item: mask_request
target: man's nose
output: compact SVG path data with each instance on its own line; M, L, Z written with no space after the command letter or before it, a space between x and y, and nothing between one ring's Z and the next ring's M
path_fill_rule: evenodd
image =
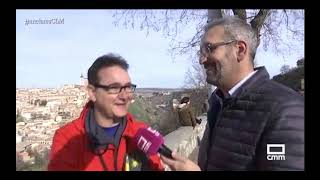
M122 89L119 93L118 96L121 100L122 99L130 98L130 95L132 95L124 90L126 89Z
M199 59L199 62L202 66L207 60L207 56L205 55L201 55Z

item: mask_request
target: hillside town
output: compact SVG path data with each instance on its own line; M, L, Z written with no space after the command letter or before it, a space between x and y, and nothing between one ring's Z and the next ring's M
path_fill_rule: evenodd
M17 157L22 159L23 162L28 162L32 163L35 159L27 152L33 151L42 155L50 149L55 131L66 123L78 117L82 108L87 101L87 95L84 82L79 85L64 85L59 88L44 88L22 89L16 89L16 120L21 120L16 123L16 153Z

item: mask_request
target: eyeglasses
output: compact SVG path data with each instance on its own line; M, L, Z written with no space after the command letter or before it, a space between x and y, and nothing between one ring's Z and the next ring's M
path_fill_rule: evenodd
M121 92L123 88L125 92L129 93L133 93L135 91L136 87L136 85L134 84L130 84L123 86L112 85L108 85L94 84L94 87L99 88L101 88L107 92L111 94L117 94Z
M203 44L200 48L200 51L201 55L210 54L217 48L220 46L229 44L234 42L238 40L231 40L226 42L213 43L215 44L211 43L207 43L209 42Z

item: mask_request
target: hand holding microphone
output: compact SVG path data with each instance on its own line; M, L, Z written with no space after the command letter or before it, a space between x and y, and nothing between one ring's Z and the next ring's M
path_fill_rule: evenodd
M182 157L176 154L175 151L173 154L172 152L168 147L164 145L164 141L163 136L157 131L150 128L146 128L148 129L143 128L139 129L136 134L134 139L134 143L138 149L139 149L147 155L147 156L154 155L157 153L161 154L160 159L172 169L170 170L181 171L201 171L200 167L196 164L190 160Z
M179 155L174 152L173 151L172 156L174 158L170 159L164 156L160 156L161 160L170 167L171 170L176 171L201 171L200 167L196 164L190 160Z

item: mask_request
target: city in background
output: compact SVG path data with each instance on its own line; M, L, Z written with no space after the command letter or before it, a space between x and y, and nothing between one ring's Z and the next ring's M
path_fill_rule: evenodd
M84 105L87 101L86 80L83 74L97 57L107 53L114 52L124 57L130 65L129 72L133 83L139 85L129 110L137 119L145 122L165 135L177 129L179 125L177 114L173 108L173 102L180 99L184 94L190 96L194 114L199 115L204 113L202 106L207 99L208 87L195 57L198 46L194 46L185 53L176 53L174 59L167 50L183 41L189 41L194 34L198 34L197 26L198 22L206 23L207 10L173 10L168 13L180 18L179 13L192 17L198 17L187 21L188 25L173 22L167 24L170 30L172 24L181 27L175 39L171 39L163 35L170 32L156 30L162 23L161 14L167 14L168 10L161 10L154 14L159 20L150 19L151 29L134 24L137 28L130 28L134 23L118 19L123 16L132 13L124 10L124 14L110 10L16 10L17 57L16 108L16 170L46 170L50 148L55 130L78 117ZM288 36L295 32L294 29L284 30L285 23L279 23L280 32L273 38L262 38L256 57L256 66L264 65L273 79L292 88L304 95L304 39L298 39L300 33L292 38ZM294 10L287 10L285 15L296 20L286 22L301 30L304 36L304 19L296 18ZM287 16L281 16L281 10L271 10L274 17L270 18L262 29L273 30L277 25L270 26L270 22L275 22ZM271 48L273 47L283 54L278 54L264 48L269 41ZM147 14L153 11L141 10L141 14ZM262 37L268 37L268 31L263 31ZM247 10L255 15L256 10ZM291 47L297 49L285 49L286 46ZM225 10L226 15L232 10ZM142 20L141 25L146 22Z

